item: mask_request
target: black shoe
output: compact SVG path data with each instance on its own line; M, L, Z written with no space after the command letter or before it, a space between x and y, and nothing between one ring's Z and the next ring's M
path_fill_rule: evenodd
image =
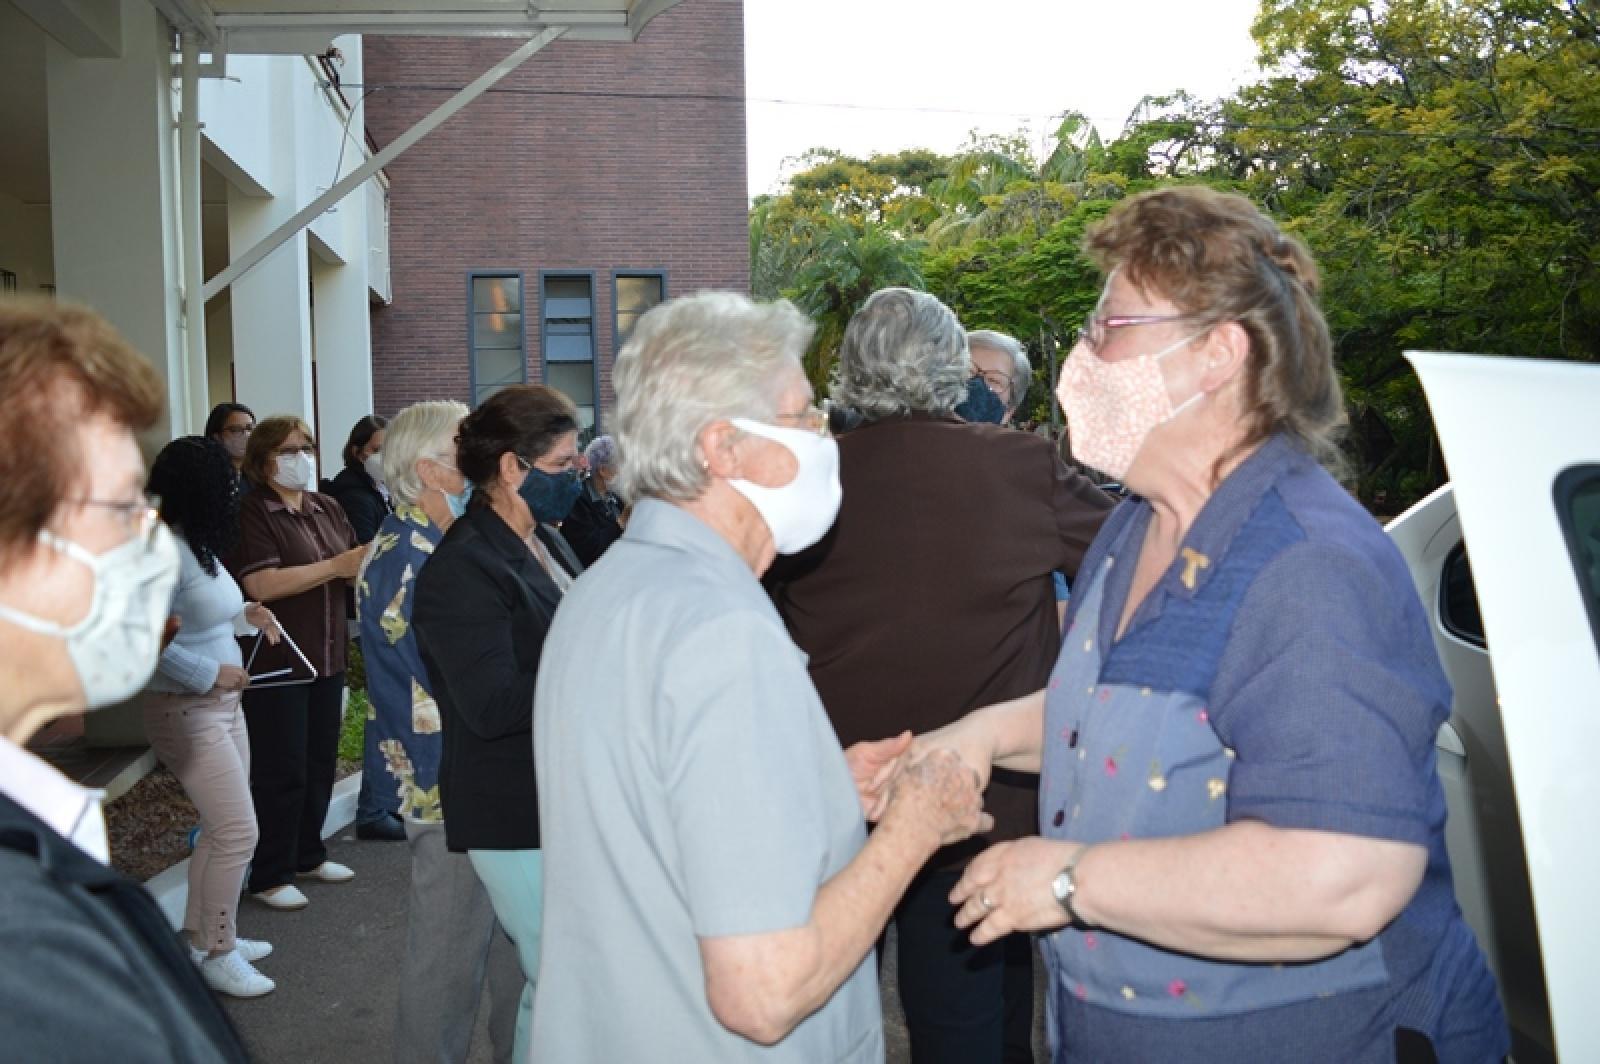
M397 816L391 814L374 821L364 822L357 825L356 834L358 839L369 841L402 841L407 839L403 821Z

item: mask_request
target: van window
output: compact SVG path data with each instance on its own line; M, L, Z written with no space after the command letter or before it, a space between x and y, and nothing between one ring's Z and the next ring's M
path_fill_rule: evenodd
M1591 634L1600 652L1600 465L1589 464L1566 469L1556 478L1554 494L1557 510L1591 626Z
M1446 558L1441 572L1439 612L1444 626L1450 634L1480 648L1486 648L1485 633L1475 586L1472 579L1471 568L1464 544L1458 544Z

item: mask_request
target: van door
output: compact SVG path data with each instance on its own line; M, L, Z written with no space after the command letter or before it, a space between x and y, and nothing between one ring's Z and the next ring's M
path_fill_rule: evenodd
M1600 801L1600 523L1600 366L1516 358L1408 352L1425 388L1451 479L1488 645L1533 894L1556 1050L1563 1060L1600 1060L1600 1009L1594 1008L1591 969L1600 949L1600 834L1593 819Z

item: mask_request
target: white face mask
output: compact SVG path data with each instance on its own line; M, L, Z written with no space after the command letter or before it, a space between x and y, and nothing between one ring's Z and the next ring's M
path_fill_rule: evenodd
M274 483L288 491L310 491L315 489L316 481L316 461L312 455L302 452L298 452L292 455L278 456L275 460Z
M84 690L87 710L122 703L139 692L155 670L179 572L179 556L174 539L164 524L156 526L147 545L140 537L97 556L73 542L47 532L40 532L41 542L89 567L95 581L88 615L72 626L62 626L1 605L0 616L35 633L62 638Z
M791 452L797 460L798 472L790 482L774 489L741 479L730 479L728 484L750 501L768 526L778 553L787 555L800 552L818 542L835 522L842 499L837 442L812 431L781 427L737 417L730 422L742 431L773 441Z
M385 483L382 452L376 452L366 457L363 461L363 467L368 476L377 484L381 485Z

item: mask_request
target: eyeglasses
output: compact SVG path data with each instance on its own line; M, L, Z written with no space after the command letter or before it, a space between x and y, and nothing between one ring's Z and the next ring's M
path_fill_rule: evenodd
M1000 371L978 371L974 375L982 380L995 394L1004 399L1009 397L1012 385L1012 378L1001 372Z
M223 435L236 438L241 437L248 437L253 431L254 426L235 426L222 429Z
M138 540L148 546L154 535L155 529L160 523L160 501L157 496L142 493L138 501L124 501L102 500L92 498L69 500L72 504L111 511L115 514L129 534L129 540Z
M775 420L815 432L819 435L825 437L831 436L826 413L814 405L808 405L801 410L793 413L777 413Z
M1098 352L1106 341L1108 330L1129 327L1197 320L1203 316L1194 314L1110 316L1100 316L1092 314L1086 318L1083 326L1079 328L1074 338L1075 343L1082 343L1092 352Z

